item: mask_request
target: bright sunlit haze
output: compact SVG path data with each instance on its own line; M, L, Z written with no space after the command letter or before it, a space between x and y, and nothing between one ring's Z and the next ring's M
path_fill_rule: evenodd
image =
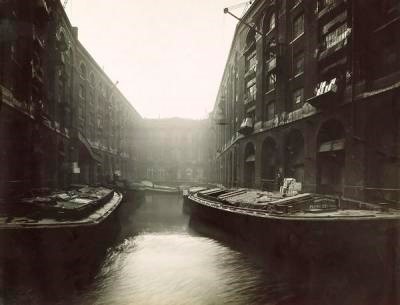
M73 25L79 27L79 39L107 74L114 82L118 81L118 87L143 117L150 118L179 117L200 119L207 117L208 112L212 110L228 54L236 22L231 16L223 14L223 8L241 2L224 0L159 0L149 1L127 0L69 0L66 11ZM243 11L239 9L234 12L240 15Z

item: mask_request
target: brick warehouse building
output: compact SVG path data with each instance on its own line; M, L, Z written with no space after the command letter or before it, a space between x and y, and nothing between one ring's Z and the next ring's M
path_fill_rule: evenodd
M210 137L209 128L209 120L199 120L176 118L167 118L165 119L144 119L141 125L138 140L140 150L138 169L140 178L144 180L148 180L158 184L176 186L184 184L192 184L210 182L210 164L212 164L212 141Z
M0 144L1 148L0 163L0 198L33 187L64 187L72 183L101 183L111 179L116 174L126 178L135 173L136 146L134 142L136 126L141 120L140 116L81 44L78 39L78 28L72 27L59 0L40 0L36 1L14 0L0 1Z
M400 203L400 89L400 8L397 1L365 0L299 0L287 1L257 0L247 11L237 26L213 111L217 134L217 149L215 161L216 174L219 182L229 186L243 186L270 189L277 188L277 172L281 171L284 177L293 177L302 182L303 191L336 194L348 199L362 201Z

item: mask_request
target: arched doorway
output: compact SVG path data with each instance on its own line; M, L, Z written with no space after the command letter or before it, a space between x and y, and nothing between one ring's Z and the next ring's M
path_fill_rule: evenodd
M285 163L284 161L285 167L284 176L288 178L295 178L297 182L303 183L304 177L304 140L303 136L299 130L295 129L290 132L286 137L285 142L285 148L284 152L285 156Z
M275 141L271 138L267 138L263 141L262 148L262 179L263 189L272 191L280 188L276 183L275 179L277 172L278 161L277 154L277 149Z
M244 186L247 187L254 187L255 181L255 149L254 145L250 142L249 144L248 142L245 148L244 165Z
M318 134L317 141L317 192L329 194L343 194L345 161L345 132L342 124L336 120L329 120L322 125Z
M400 203L399 184L399 163L398 156L400 155L399 146L399 141L398 118L395 113L391 114L386 113L376 114L375 112L369 121L366 132L367 146L366 189L366 198L370 201L377 202Z

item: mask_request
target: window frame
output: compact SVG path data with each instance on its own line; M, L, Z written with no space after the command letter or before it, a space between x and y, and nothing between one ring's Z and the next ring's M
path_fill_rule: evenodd
M264 115L264 121L269 121L274 119L276 114L276 101L274 100L272 100L266 103L265 102ZM273 106L273 112L271 116L270 115L270 107Z
M252 71L256 72L258 62L257 57L257 53L255 49L254 49L246 55L246 72L248 72Z
M253 78L246 82L246 95L248 102L251 102L256 100L257 93L256 80L257 79ZM253 89L255 90L252 90Z
M92 88L93 87L94 89L95 85L96 81L95 82L95 77L93 72L90 72L89 75L89 82Z
M348 24L345 22L336 27L324 35L323 35L322 39L325 49L330 49L334 47L343 41L347 38L349 34L346 34L349 30ZM331 37L330 38L330 39L327 38Z
M84 85L83 84L79 84L79 90L78 92L79 96L82 100L86 100L86 89Z
M305 54L304 50L299 50L301 51L293 52L292 67L292 73L294 78L304 73L305 65ZM298 69L298 63L299 63L302 62L301 67L301 69ZM300 59L302 60L299 60Z
M304 12L302 12L298 14L293 18L292 29L292 40L296 40L296 39L304 34L305 30L305 19ZM297 25L300 25L300 24L296 23L300 20L302 20L301 25L301 31L298 31L297 27L298 29Z
M272 12L269 17L268 22L268 32L271 31L276 28L276 16L275 12Z
M299 88L292 90L292 94L291 99L292 109L294 110L299 108L303 105L305 100L304 91L304 87L299 87ZM300 92L301 90L301 95L297 95L296 93ZM296 101L297 97L300 97L300 100L298 101Z
M86 66L84 62L80 62L79 68L80 76L82 79L86 79L87 75L87 70Z
M269 92L276 89L277 79L277 75L274 70L273 70L268 73L267 72L266 84L266 88L267 88L266 92ZM275 78L273 82L271 83L270 81L273 76L276 76L273 78Z

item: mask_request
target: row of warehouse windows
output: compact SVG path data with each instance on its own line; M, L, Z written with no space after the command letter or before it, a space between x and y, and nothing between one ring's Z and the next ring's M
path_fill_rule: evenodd
M245 84L246 94L245 103L247 104L255 100L257 91L255 74L257 63L255 40L255 34L253 30L247 38L245 51L246 55L246 63ZM265 92L273 91L276 87L277 82L276 63L277 52L279 52L279 45L274 38L270 38L270 42L267 44L265 52L266 70ZM347 15L345 13L344 16L339 16L342 21L337 23L337 25L325 32L324 29L320 36L323 48L328 49L334 47L339 43L343 42L349 36L351 29L349 29L346 20ZM305 54L303 50L292 53L292 77L294 78L304 73L305 61ZM305 15L302 13L294 17L292 22L291 33L292 40L295 40L304 34L305 28ZM304 101L304 88L298 87L293 89L290 97L292 110L298 109ZM274 118L276 110L275 100L266 104L264 110L264 119L269 120ZM264 32L267 33L276 28L276 18L275 13L272 13L267 22L263 21ZM335 0L322 0L318 2L319 10L335 3ZM251 116L253 113L253 106L247 105L247 113ZM302 1L292 1L292 7L299 5Z
M82 62L79 69L80 76L83 80L87 80L87 72L86 65ZM93 87L95 87L95 77L93 72L90 72L89 77L89 84ZM103 85L100 81L98 85L100 92L104 95L108 94L107 93L106 90L107 92L106 86Z

